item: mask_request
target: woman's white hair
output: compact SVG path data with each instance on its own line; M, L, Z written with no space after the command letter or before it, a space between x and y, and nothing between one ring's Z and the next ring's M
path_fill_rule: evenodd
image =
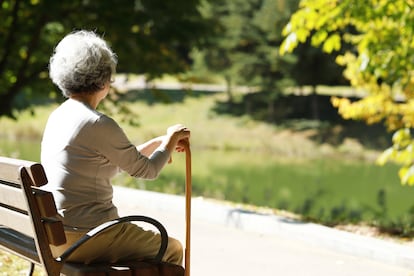
M116 69L117 57L104 40L95 33L91 31L80 30L69 34L62 39L56 47L53 54L50 59L49 66L49 74L51 79L59 88L65 97L69 97L74 94L85 93L94 93L99 91L109 82Z

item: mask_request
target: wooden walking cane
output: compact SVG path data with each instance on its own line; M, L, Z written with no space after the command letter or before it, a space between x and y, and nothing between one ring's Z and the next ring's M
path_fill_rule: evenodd
M186 142L184 148L186 155L186 180L185 187L186 209L186 234L185 257L185 276L190 276L190 253L191 231L191 193L192 189L191 174L191 153L189 141L187 139L187 144Z

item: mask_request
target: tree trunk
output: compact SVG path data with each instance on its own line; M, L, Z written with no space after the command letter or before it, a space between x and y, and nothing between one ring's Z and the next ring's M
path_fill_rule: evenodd
M225 76L226 86L226 92L228 97L228 101L229 103L233 103L232 86L231 77L227 75Z
M318 97L315 84L314 86L313 84L312 88L311 101L311 107L312 119L317 120L319 120L320 116L319 111Z

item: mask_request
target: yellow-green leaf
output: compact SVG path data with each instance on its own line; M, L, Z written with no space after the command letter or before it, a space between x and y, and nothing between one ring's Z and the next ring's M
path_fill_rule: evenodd
M339 35L338 34L334 34L330 36L329 36L323 44L323 51L330 53L335 50L336 51L340 50L341 46L341 39Z

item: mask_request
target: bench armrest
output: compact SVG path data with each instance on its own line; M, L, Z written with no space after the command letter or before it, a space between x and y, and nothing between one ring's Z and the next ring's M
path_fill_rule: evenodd
M136 221L140 221L148 223L153 225L157 228L160 233L161 237L161 243L159 251L153 260L156 262L161 262L162 258L164 255L168 245L168 236L167 232L165 228L161 223L154 219L146 216L141 216L135 215L137 216L127 216L116 219L102 224L94 228L87 233L65 251L60 257L56 258L56 261L64 263L70 255L80 247L84 243L93 237L97 235L103 231L115 225L122 223Z

